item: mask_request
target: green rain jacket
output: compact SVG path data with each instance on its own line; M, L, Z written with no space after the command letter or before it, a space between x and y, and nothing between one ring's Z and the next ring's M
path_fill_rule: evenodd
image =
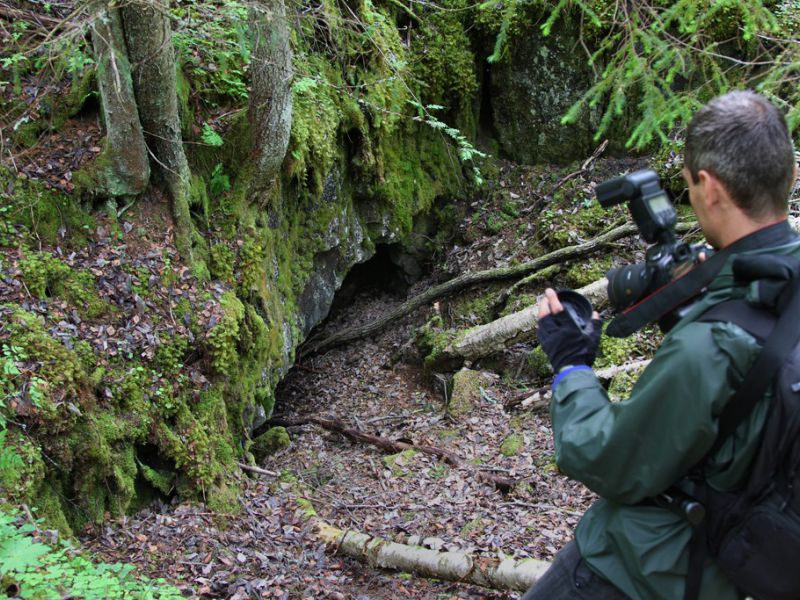
M683 518L663 508L641 502L660 493L682 479L715 443L719 416L761 349L752 336L733 323L695 321L709 307L729 298L746 296L746 290L735 287L731 270L732 256L711 284L702 300L666 335L651 364L643 371L628 400L612 403L591 369L573 369L556 381L551 408L557 463L565 474L582 482L601 497L581 519L575 534L580 553L589 566L635 600L682 600L684 591L691 527ZM741 485L756 452L771 396L767 395L707 464L708 484L726 492ZM712 559L706 561L700 598L718 600L738 599L735 588L716 566ZM776 247L748 252L800 255L800 240ZM685 480L680 486L690 491Z

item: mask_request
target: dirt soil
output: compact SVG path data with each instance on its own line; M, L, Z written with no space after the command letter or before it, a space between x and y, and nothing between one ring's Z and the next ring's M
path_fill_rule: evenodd
M413 353L400 361L391 359L435 310L432 305L394 323L378 335L312 357L294 367L279 388L275 416L333 416L353 428L391 439L439 447L459 456L464 466L455 468L430 455L410 452L389 456L379 449L312 425L290 428L291 446L260 465L275 474L292 474L300 485L279 476L244 475L240 515L223 517L189 504L162 504L87 533L82 540L100 559L135 563L141 573L175 582L189 595L226 598L330 598L383 599L518 598L518 593L492 591L468 585L428 580L408 574L378 571L340 555L316 539L297 504L298 490L303 489L321 518L337 527L445 550L468 550L479 556L532 557L549 560L572 537L574 526L595 497L585 488L561 475L555 466L550 422L546 410L504 409L504 403L548 381L524 380L471 365L483 374L479 401L471 413L456 419L446 411L445 395L451 392L446 374L425 373ZM521 260L517 236L526 214L490 236L480 224L498 208L483 204L468 214L460 229L478 231L470 243L450 248L429 278L414 285L409 296L455 273L495 266L511 257ZM367 287L337 310L316 333L324 335L378 318L404 299ZM510 188L496 198L519 198L523 204L536 176L507 165L499 176ZM502 493L477 478L479 470L518 481L512 492ZM500 449L510 436L519 444L515 451ZM525 356L531 347L516 347L513 361Z

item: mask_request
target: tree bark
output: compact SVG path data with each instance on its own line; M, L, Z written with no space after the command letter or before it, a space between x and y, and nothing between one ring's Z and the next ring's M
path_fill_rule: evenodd
M133 86L146 142L154 161L154 170L165 182L171 196L172 214L176 235L176 244L183 259L192 262L191 243L192 226L189 210L191 195L191 174L183 147L176 89L176 65L171 36L171 28L168 16L169 0L132 0L122 5L123 26L129 57L133 65Z
M95 190L110 197L136 196L144 191L150 179L149 160L134 96L130 65L126 51L119 9L102 7L96 16L91 27L92 40L97 69L97 78L106 135L103 151L88 172Z
M253 138L254 169L249 198L262 204L279 172L289 144L292 116L292 52L289 40L289 29L283 0L265 0L250 7L250 29L253 46L251 66L251 87L248 117Z

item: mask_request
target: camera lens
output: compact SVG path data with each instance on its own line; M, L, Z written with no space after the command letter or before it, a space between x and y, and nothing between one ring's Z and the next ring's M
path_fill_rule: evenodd
M587 333L593 328L592 315L593 309L589 300L579 293L572 290L557 290L557 296L563 307L578 328Z
M651 283L653 276L653 270L645 263L638 263L609 270L607 274L609 303L617 310L623 310L634 304L651 291Z

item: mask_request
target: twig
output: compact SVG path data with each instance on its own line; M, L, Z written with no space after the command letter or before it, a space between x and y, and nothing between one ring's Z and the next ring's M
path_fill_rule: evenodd
M513 408L521 405L525 405L525 401L533 398L537 395L541 396L550 390L550 386L546 386L521 393L504 402L504 410L508 411ZM549 399L543 402L545 405L549 403ZM539 408L537 404L534 408Z
M250 465L243 463L237 463L240 468L245 471L253 472L258 474L270 476L274 477L278 477L279 475L278 473L258 467Z
M327 430L340 433L352 440L367 443L393 453L397 453L410 449L434 456L455 467L469 469L470 466L453 453L437 447L410 443L392 440L355 429L347 427L339 420L335 418L325 418L312 415L296 417L274 417L266 422L253 432L253 436L257 437L263 429L276 426L292 427L310 424L315 424ZM518 481L484 472L477 471L474 476L479 480L492 485L502 492L509 492Z
M595 150L591 156L583 163L580 169L565 176L560 179L546 196L547 198L551 198L560 188L572 179L584 174L597 159L605 150L609 144L609 140L604 140Z

